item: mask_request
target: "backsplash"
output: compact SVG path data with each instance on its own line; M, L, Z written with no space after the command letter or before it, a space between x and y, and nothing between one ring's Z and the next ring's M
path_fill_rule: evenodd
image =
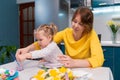
M101 34L101 41L111 41L112 39L112 34L109 27L107 26L107 22L110 20L114 20L116 22L120 23L120 6L112 6L110 7L96 8L93 10L94 16L94 27L97 33L100 34ZM117 33L117 41L120 41L120 29Z

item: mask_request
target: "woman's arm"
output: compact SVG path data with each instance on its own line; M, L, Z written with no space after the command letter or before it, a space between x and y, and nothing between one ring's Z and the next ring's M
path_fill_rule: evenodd
M66 55L60 55L59 54L58 59L65 67L74 68L76 68L85 67L83 68L87 67L91 67L91 66L88 60L84 59L73 59Z
M100 42L98 38L98 36L94 30L93 29L90 41L90 49L91 57L87 59L90 63L92 66L93 67L99 67L103 65L104 61L104 57L102 48Z
M53 40L55 41L53 42L56 42L58 44L63 41L63 36L64 36L67 29L67 28L63 30L56 33Z

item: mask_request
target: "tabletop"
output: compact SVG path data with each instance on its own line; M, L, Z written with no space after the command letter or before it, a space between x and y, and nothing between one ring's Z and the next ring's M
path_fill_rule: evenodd
M76 71L80 72L78 71L84 71L92 74L91 79L92 80L114 80L113 77L112 73L109 67L100 67L96 68L73 68L70 70ZM38 72L39 69L40 71L39 62L37 61L31 60L26 60L23 64L24 66L24 70L20 71L19 72L19 80L30 80L30 78ZM10 69L14 69L15 71L17 64L14 60L14 62L8 63L0 66L0 68ZM81 73L76 73L79 74Z

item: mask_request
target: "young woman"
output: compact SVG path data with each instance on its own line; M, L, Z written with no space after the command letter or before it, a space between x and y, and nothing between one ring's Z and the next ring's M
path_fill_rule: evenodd
M57 43L59 43L63 41L65 46L65 54L67 55L60 55L58 58L61 63L64 64L65 67L93 67L91 68L102 66L102 65L104 61L104 57L100 42L96 33L94 29L93 28L93 14L91 10L89 8L85 7L79 7L75 12L72 19L71 26L57 33L54 37L54 41ZM22 54L23 54L32 50L40 49L40 46L38 42L36 42L32 44L25 48L18 49L16 53L16 56Z

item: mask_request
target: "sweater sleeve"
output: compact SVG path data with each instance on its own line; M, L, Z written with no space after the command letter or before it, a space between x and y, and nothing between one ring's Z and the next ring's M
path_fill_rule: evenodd
M35 50L39 50L40 48L40 46L37 40L35 43L34 41Z
M56 42L58 44L63 41L64 36L66 32L68 29L68 28L65 29L56 33L56 35L54 37L54 42Z
M48 46L40 50L31 51L30 53L32 54L32 58L41 58L46 56L49 55L54 47L54 44L50 43Z
M91 38L90 43L91 56L92 57L88 58L88 60L92 66L93 67L99 67L103 65L104 59L103 51L99 40L97 35L95 31L93 29L91 36L90 40Z

